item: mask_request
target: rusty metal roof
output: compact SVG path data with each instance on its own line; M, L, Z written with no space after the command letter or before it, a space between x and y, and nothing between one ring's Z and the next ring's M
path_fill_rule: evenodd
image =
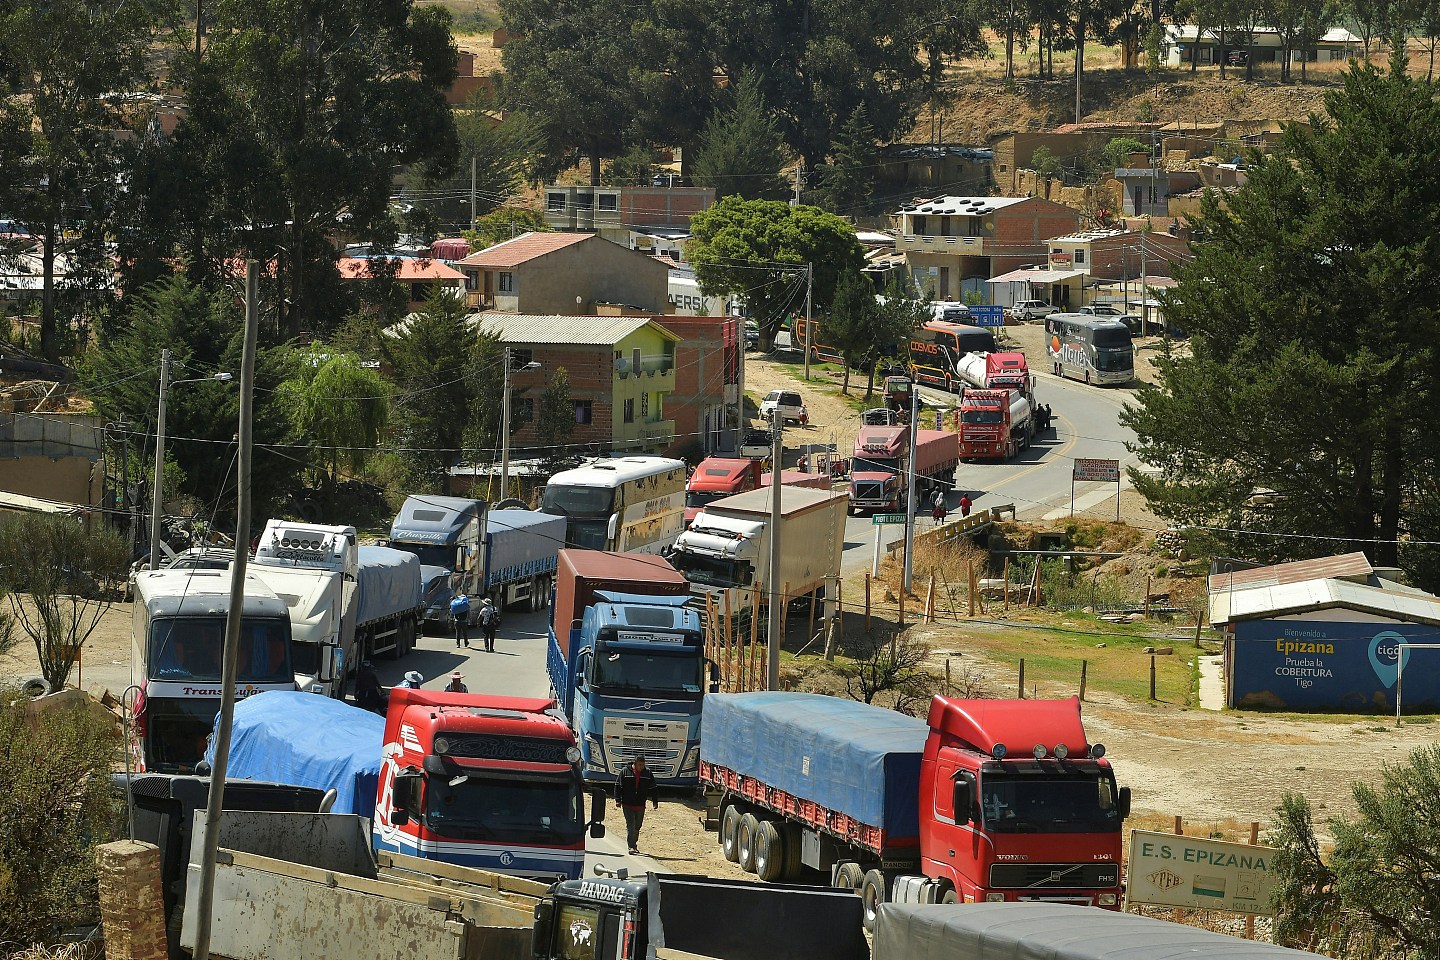
M1223 572L1208 577L1208 588L1211 592L1252 587L1284 585L1312 580L1339 579L1366 581L1374 573L1374 569L1362 551L1346 554Z

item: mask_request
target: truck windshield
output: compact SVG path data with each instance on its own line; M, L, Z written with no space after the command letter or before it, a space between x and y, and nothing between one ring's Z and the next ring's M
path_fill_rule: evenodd
M427 777L426 827L441 835L465 839L567 846L580 842L584 833L583 796L578 782L568 779L545 780L490 776L471 772L458 775L446 774Z
M454 545L441 545L403 542L391 540L390 545L393 549L401 550L415 555L421 564L450 570L454 565L456 552Z
M542 499L542 511L551 514L581 517L607 517L612 513L614 490L604 487L560 485L551 483L545 486Z
M685 506L690 507L702 507L713 501L729 496L730 492L722 491L705 491L693 490L686 493Z
M1007 776L1003 774L985 774L981 786L981 806L985 828L994 832L1035 833L1090 833L1119 831L1121 824L1113 778L1106 776Z
M224 616L157 619L151 625L149 649L149 677L158 680L182 680L220 682L225 623ZM237 681L243 683L294 683L289 646L288 621L246 618L242 620L238 656Z
M999 425L1002 420L1001 411L992 409L972 409L963 411L962 417L964 424L977 425Z
M728 587L750 583L752 572L752 564L748 561L729 560L695 555L678 550L668 558L670 563L692 583L720 587Z
M557 906L553 927L554 933L554 951L548 955L558 960L594 960L601 934L600 912L596 908L561 902Z
M600 644L594 659L594 686L602 692L625 694L643 694L700 695L703 663L696 649L678 650L672 653L656 653L619 649Z
M857 457L852 460L852 471L861 472L865 471L899 473L901 472L900 461L896 458Z

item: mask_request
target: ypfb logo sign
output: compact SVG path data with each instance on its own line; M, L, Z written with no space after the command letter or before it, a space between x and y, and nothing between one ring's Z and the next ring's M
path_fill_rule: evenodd
M1399 646L1407 640L1401 634L1391 631L1384 631L1374 636L1369 645L1369 660L1379 680L1388 688L1395 686L1400 672L1404 664L1408 663L1410 651Z

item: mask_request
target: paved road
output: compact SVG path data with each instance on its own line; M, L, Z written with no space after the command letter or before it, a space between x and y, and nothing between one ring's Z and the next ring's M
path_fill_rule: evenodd
M452 671L461 671L470 692L498 695L545 697L551 692L545 666L548 637L548 612L528 613L507 611L497 636L495 653L484 653L480 639L471 638L472 647L456 649L453 637L432 634L421 639L412 653L400 661L376 661L377 672L383 685L394 686L408 670L418 670L425 678L424 689L443 689ZM647 871L665 872L665 868L650 858L625 853L624 819L612 805L607 803L605 838L587 840L586 875L593 875L597 863L608 869L625 868L633 875L642 875Z
M1118 424L1118 417L1129 392L1088 386L1037 371L1036 399L1051 406L1056 417L1050 430L1011 462L962 462L956 473L956 489L947 497L950 511L956 510L962 492L969 495L976 510L1013 503L1020 519L1057 519L1070 514L1071 472L1075 458L1119 459L1123 468L1136 462L1124 445L1134 434ZM846 524L843 569L848 573L866 568L872 562L875 528L869 517L851 517ZM1116 493L1115 484L1083 483L1075 485L1075 515L1103 519L1115 517ZM954 404L955 396L925 387L921 395L937 404ZM886 526L885 541L894 542L904 536L901 526ZM928 508L921 506L921 529L930 523ZM930 414L922 414L922 424L931 423ZM1129 489L1129 481L1122 476L1121 489Z

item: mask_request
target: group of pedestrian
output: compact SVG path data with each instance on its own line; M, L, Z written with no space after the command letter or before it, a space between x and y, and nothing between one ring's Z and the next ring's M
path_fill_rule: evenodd
M934 493L931 501L932 507L932 519L936 527L945 521L948 509L947 504L946 492L942 489L937 489ZM962 494L958 504L962 517L969 517L972 506L972 502L968 494Z
M469 647L469 628L471 624L471 607L469 599L464 593L458 593L450 602L449 609L455 628L456 647ZM488 596L483 598L477 619L483 633L485 652L494 652L496 636L501 617L499 610Z

